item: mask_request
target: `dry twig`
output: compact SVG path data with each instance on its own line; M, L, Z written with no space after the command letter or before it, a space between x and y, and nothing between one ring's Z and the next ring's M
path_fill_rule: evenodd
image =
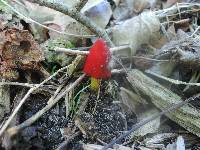
M74 50L65 48L57 47L56 47L53 49L57 52L63 52L69 55L88 55L89 53L89 51L88 51Z
M32 88L37 86L40 84L32 84L26 83L14 82L10 82L6 81L4 82L0 82L0 86L5 85L19 86L27 87ZM39 87L51 87L51 85L42 85Z
M63 52L70 55L88 55L89 53L89 51L74 50L65 48L57 47L56 47L53 49L57 52ZM114 47L110 48L111 53L125 49L129 48L131 46L127 45L123 45L123 46Z
M174 16L190 12L193 12L195 10L196 13L198 11L196 10L195 9L196 5L198 7L200 7L200 4L198 3L179 3L177 8L177 5L173 5L173 6L168 8L156 11L155 10L155 14L159 17L159 19L167 18L166 17ZM191 9L193 8L194 10Z

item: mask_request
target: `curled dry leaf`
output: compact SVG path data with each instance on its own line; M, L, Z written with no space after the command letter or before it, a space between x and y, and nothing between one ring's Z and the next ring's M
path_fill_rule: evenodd
M153 12L149 11L150 12L145 12L138 16L137 16L125 21L122 23L111 28L111 34L112 40L116 46L125 45L130 45L131 51L130 50L116 51L115 55L125 56L125 57L134 55L137 49L143 44L147 44L151 41L149 40L155 39L154 37L159 34L160 27L160 23L159 20Z
M20 69L24 70L29 69L37 69L38 65L38 62L42 61L44 59L43 54L38 44L34 40L32 36L28 31L24 30L20 30L15 28L10 28L12 29L6 29L0 32L0 54L1 58L0 63L0 74L3 78L10 79L17 79L17 74L16 69Z

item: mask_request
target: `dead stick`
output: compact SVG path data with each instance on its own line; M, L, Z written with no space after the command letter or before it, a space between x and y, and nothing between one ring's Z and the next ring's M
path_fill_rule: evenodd
M18 105L14 110L13 112L5 123L0 130L0 138L4 132L17 113L20 109L26 100L30 95L30 94L44 84L50 80L59 73L59 72L64 70L67 69L68 66L66 66L62 68L57 71L52 75L48 78L46 79L42 82L34 87L29 89L29 90L23 98Z
M46 112L54 106L61 98L65 96L67 92L71 91L73 89L82 81L85 76L85 74L83 74L63 92L57 96L53 101L52 99L50 104L49 102L44 108L39 111L34 115L22 123L16 126L12 127L7 130L9 135L12 136L17 134L18 132L34 123L37 120Z
M53 49L57 52L63 52L69 55L88 55L89 53L89 51L85 51L75 50L65 48L57 47L56 47Z
M116 139L112 141L107 145L102 148L101 150L107 150L107 149L112 147L113 145L129 135L136 130L142 126L155 119L161 116L176 110L177 109L190 102L197 99L200 95L200 94L196 94L198 95L191 97L187 99L186 100L174 105L167 109L157 114L156 114L149 118L134 125L131 130L128 131L120 136Z
M52 99L53 101L59 93L66 84L66 82L63 83L58 87L54 93L54 95L48 100L47 104L52 103Z
M4 82L0 82L0 86L5 85L9 85L20 86L32 88L36 86L37 84L21 83L17 82L6 82L2 81Z
M89 53L89 51L85 51L75 50L64 48L59 47L55 47L54 50L57 52L63 52L70 55L88 55ZM110 48L111 53L122 50L129 48L131 47L128 45L122 45L124 46L114 47Z
M18 86L26 87L31 88L35 87L36 86L40 84L31 84L27 83L15 82L8 82L10 81L6 82L8 81L2 81L4 82L0 82L0 86L5 85ZM39 87L48 87L48 88L53 86L51 85L42 85Z

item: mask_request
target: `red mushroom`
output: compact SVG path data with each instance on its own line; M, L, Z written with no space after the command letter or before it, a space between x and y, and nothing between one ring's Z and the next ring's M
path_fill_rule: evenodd
M87 57L86 60L86 62L84 66L84 71L86 75L91 76L91 89L94 90L98 90L99 88L101 79L105 78L109 78L111 76L111 72L108 68L108 66L111 56L111 54L108 47L106 43L103 39L98 39L93 45L90 50L90 52Z

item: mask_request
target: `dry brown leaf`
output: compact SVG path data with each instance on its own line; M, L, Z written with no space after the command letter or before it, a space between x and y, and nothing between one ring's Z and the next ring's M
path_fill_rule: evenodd
M10 28L12 29L6 29L0 32L0 54L1 58L0 63L0 74L3 78L10 79L16 79L17 77L16 69L23 69L21 70L30 69L37 69L38 65L38 62L44 60L43 52L41 50L38 43L35 42L31 34L26 30L21 30L14 28Z

